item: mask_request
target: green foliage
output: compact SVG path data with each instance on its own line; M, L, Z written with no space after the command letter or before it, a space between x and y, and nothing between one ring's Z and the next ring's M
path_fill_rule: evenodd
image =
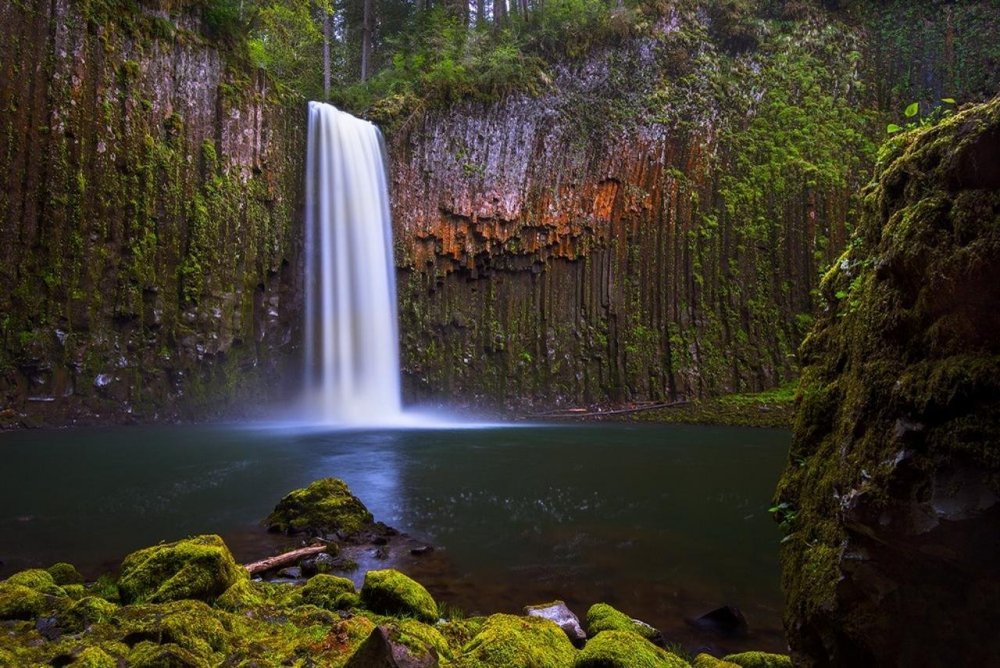
M921 105L918 101L910 103L904 110L903 114L906 119L913 119L907 121L902 125L891 123L887 125L887 133L892 134L917 128L932 126L953 115L956 100L952 98L941 98L941 104L936 105L928 114L920 114Z

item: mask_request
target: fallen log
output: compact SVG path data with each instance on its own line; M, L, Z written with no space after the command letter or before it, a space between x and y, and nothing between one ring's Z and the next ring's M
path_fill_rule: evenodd
M621 409L602 411L592 411L576 408L537 414L527 417L526 419L548 418L553 419L568 419L602 417L628 414L647 411L680 407L691 404L688 400L673 401L675 402L647 404Z
M316 545L298 549L244 565L251 576L257 575L264 572L296 563L300 558L316 555L323 552L327 549L327 545Z

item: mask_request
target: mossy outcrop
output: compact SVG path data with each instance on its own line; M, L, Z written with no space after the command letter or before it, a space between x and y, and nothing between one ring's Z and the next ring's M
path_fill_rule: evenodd
M345 609L359 606L360 601L352 581L346 578L325 574L317 574L309 579L301 589L301 602L330 610Z
M433 623L438 620L438 610L436 602L423 586L400 572L392 569L367 571L360 594L361 604L372 611L388 614L412 616L420 620Z
M662 635L658 630L646 623L632 618L607 604L599 603L589 607L586 617L587 632L589 636L593 637L604 631L629 631L660 645L663 641Z
M46 569L52 578L55 584L60 586L71 585L78 585L84 583L84 578L73 565L65 562L59 562Z
M536 617L520 617L504 614L495 614L488 618L479 632L463 649L462 653L454 663L461 668L499 668L509 666L532 666L536 668L565 668L574 664L577 652L564 632L554 622Z
M690 664L683 659L654 645L643 637L630 631L610 630L599 633L588 641L580 652L575 664L576 668L690 668Z
M222 539L214 535L206 535L142 549L127 556L122 564L118 587L123 603L138 603L142 602L161 603L184 599L193 599L213 601L236 583L249 577L247 571L235 561Z
M792 668L792 662L790 656L754 651L726 655L722 661L740 666L743 668Z
M344 481L334 478L325 478L313 482L305 488L294 490L281 499L272 512L264 521L269 530L286 533L307 533L314 535L339 534L346 538L373 524L373 516L360 500L352 494Z
M39 592L23 585L6 582L0 582L0 619L29 619L40 615L47 607L47 597Z
M821 283L823 310L800 352L804 365L790 461L777 491L777 515L788 534L782 550L783 582L787 598L786 629L797 665L950 665L958 656L965 665L987 665L1000 655L1000 638L995 631L995 603L1000 594L1000 338L1000 104L1000 97L931 126L919 128L891 140L881 152L875 181L863 192L864 208L855 238Z
M741 668L736 664L716 657L706 653L700 653L694 657L692 664L692 668Z

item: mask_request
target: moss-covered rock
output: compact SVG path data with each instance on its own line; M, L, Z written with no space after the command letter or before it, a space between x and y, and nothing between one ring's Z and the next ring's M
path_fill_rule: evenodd
M689 668L690 664L681 658L658 647L634 632L619 630L608 630L599 633L588 641L580 652L575 664L576 668Z
M8 578L5 582L11 584L27 587L38 592L54 596L66 596L66 592L56 584L51 574L44 570L40 569L28 569L14 574Z
M137 644L130 653L128 659L128 664L135 668L208 668L213 665L208 659L175 644L170 643L161 645L148 641L144 641Z
M212 601L234 584L249 577L247 571L235 561L222 539L214 535L205 535L167 544L163 544L143 549L128 555L123 562L118 587L124 603L148 602L162 602L185 599Z
M696 656L692 662L692 668L740 668L739 665L713 656L706 653L701 653Z
M146 640L162 644L174 644L206 660L223 659L235 638L222 622L232 623L227 613L213 609L203 602L195 600L184 600L155 605L135 605L120 609L114 616L114 625L120 629L121 637L130 644Z
M94 623L110 619L118 609L118 607L102 598L94 596L90 596L82 599L73 604L60 618L60 622L66 630L79 632Z
M607 604L600 603L592 605L586 615L587 632L589 636L593 637L604 631L629 631L658 644L662 643L662 634L656 629L648 624L632 618Z
M554 622L536 617L520 617L504 614L496 614L489 617L478 634L464 647L460 656L456 658L455 664L463 668L497 668L517 666L531 666L535 668L563 668L574 665L577 652L563 631Z
M1000 253L1000 98L891 139L881 151L875 179L864 191L862 217L849 247L821 281L821 311L800 352L803 368L791 455L777 492L776 515L788 535L782 547L783 588L787 598L785 627L796 665L950 665L958 656L965 665L992 664L1000 653L1000 636L995 631L995 601L1000 599L1000 560L996 559L996 538L1000 531Z
M314 482L305 488L292 491L282 498L269 516L264 521L269 530L291 534L303 532L315 535L338 533L344 536L355 534L373 522L372 515L359 499L353 495L344 481L334 478L325 478Z
M791 658L786 655L781 655L756 651L750 651L741 653L728 655L724 657L723 661L738 665L742 668L792 668Z
M77 655L76 660L70 665L76 668L118 668L118 661L99 647L87 647Z
M59 562L46 569L52 578L55 584L60 586L71 585L80 585L84 583L84 578L73 565L65 562Z
M396 570L367 571L360 595L362 606L375 612L394 615L408 615L424 621L434 623L438 618L438 608L433 598L422 585Z
M452 659L452 652L444 635L436 628L427 624L414 619L404 619L391 624L400 642L412 648L417 648L421 647L433 649L440 658L447 660Z
M330 610L345 609L358 606L360 601L352 581L345 578L323 574L317 574L309 580L301 587L301 602Z
M22 585L6 582L0 582L0 619L31 619L43 613L47 606L47 599L45 595L35 590Z
M222 593L215 601L216 607L229 611L238 611L264 605L267 599L256 583L241 578Z

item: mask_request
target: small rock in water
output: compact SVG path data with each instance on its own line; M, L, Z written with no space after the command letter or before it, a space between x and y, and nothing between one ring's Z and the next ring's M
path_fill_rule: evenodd
M281 578L296 579L301 579L303 574L302 568L298 567L287 567L283 568L277 572L277 576Z
M558 625L566 634L572 643L578 647L582 646L586 641L587 637L581 626L578 618L566 605L563 601L558 600L551 603L524 607L524 611L526 615L550 620Z
M319 573L330 573L335 569L336 561L334 557L326 553L322 553L314 557L305 559L300 562L299 566L304 576L310 577Z
M722 606L690 622L695 628L728 636L739 637L747 635L748 631L748 624L743 614L738 608L731 606Z
M376 536L371 539L371 544L379 546L386 545L388 544L388 539L384 536Z
M378 626L358 648L348 661L344 668L433 668L439 665L437 653L433 648L429 648L423 653L414 653L403 644L395 641L391 637L390 632L385 626Z
M410 550L410 554L417 556L422 556L428 554L434 550L433 546L427 545L415 547Z

